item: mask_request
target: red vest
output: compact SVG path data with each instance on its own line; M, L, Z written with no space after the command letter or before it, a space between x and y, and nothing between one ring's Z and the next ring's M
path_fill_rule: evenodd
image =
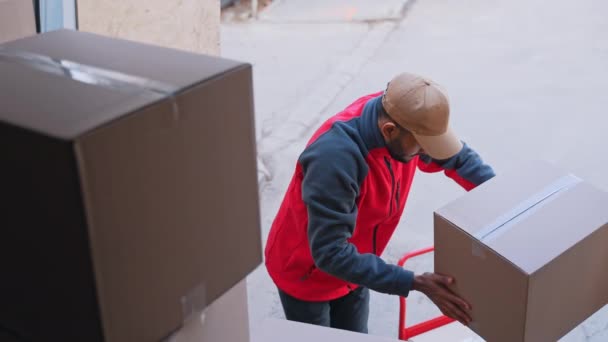
M271 227L265 252L266 264L269 274L280 289L298 299L312 301L322 301L335 299L345 295L357 286L332 276L316 268L309 247L307 233L308 218L307 209L302 199L302 167L298 164L278 213ZM360 194L357 200L358 214L354 234L348 241L355 245L359 253L374 253L381 256L401 217L417 165L416 160L406 164L394 161L384 147L371 150L366 158L369 171L360 188ZM361 115L363 107L368 100L382 93L364 96L324 123L313 136L308 145L312 143L322 134L332 127L335 121L346 121Z

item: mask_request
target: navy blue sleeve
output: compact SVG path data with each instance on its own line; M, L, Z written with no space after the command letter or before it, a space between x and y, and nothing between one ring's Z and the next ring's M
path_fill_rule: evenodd
M491 166L483 162L479 154L472 149L464 142L463 147L459 153L450 158L443 160L432 159L429 155L423 155L419 158L418 167L421 171L428 172L436 172L443 171L447 176L451 178L468 191L492 178L495 174Z
M302 188L303 198L308 210L308 238L313 258L317 267L324 272L351 283L367 287L378 292L407 296L412 286L414 274L396 265L387 264L379 257L373 254L360 254L354 245L348 242L355 228L357 213L356 200L359 194L360 186L368 171L366 162L355 144L346 139L341 139L329 136L323 136L305 150L299 160L303 168L303 179Z

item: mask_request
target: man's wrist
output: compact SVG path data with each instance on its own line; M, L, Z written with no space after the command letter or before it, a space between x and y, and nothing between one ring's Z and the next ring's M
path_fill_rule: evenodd
M415 275L413 279L412 286L412 290L422 292L424 292L424 279L423 275Z

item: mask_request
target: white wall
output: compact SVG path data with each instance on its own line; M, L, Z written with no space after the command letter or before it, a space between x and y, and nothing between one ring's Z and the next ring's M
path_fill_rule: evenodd
M0 0L0 43L6 42L36 34L35 21L33 3L31 1L13 0Z
M220 50L219 37L220 13L220 2L215 0L78 0L78 21L80 30L126 39L212 55L219 55Z

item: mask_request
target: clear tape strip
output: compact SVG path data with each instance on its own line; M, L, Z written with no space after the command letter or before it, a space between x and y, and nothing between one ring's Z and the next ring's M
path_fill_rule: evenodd
M145 91L169 97L173 97L180 88L170 84L112 70L97 67L63 59L58 59L47 56L24 51L8 49L4 47L0 47L0 61L22 64L33 69L68 78L78 82L108 88L114 90L140 92Z
M181 298L182 312L183 321L185 322L191 319L197 315L205 314L203 313L207 305L207 298L206 287L204 283L202 283L194 288L188 293Z
M205 321L207 310L207 291L205 283L203 282L191 290L186 294L180 298L180 302L182 310L182 325L172 332L166 337L160 340L163 342L184 342L183 336L184 334L188 335L191 331L192 327L203 326ZM197 319L201 320L198 323L192 320Z
M557 195L558 193L563 192L582 181L581 179L573 175L566 175L553 182L540 191L536 193L496 219L495 221L485 226L474 235L478 240L486 242L490 239L499 235L499 233L503 233L509 229L522 219L522 215L528 213L534 208L538 208L540 204Z
M486 256L484 248L480 242L473 240L472 243L471 251L473 256L483 259L487 258L486 257Z

